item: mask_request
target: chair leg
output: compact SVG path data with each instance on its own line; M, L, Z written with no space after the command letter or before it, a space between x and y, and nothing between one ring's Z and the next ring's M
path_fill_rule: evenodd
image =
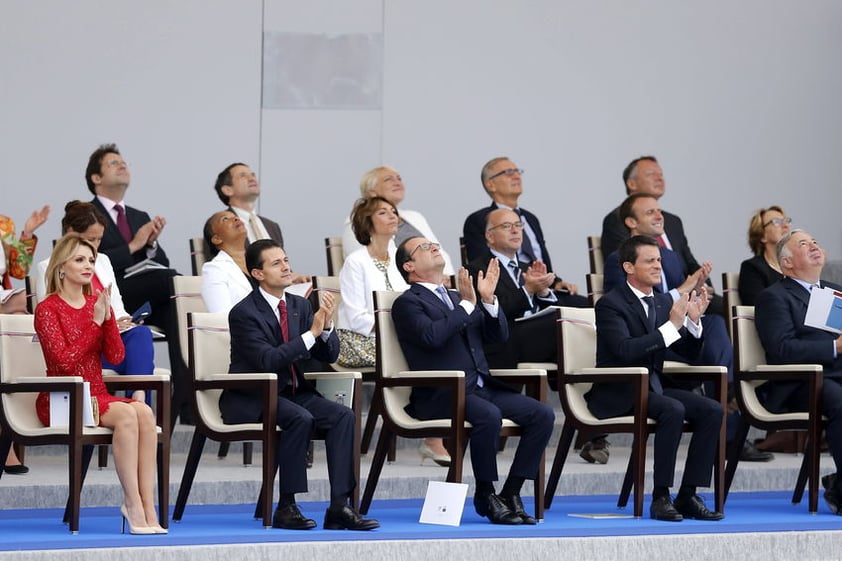
M253 516L255 520L259 520L263 519L264 513L264 502L267 495L266 490L262 482L258 498L256 504L254 514ZM268 493L271 509L271 504L272 490Z
M724 501L727 501L728 494L737 468L742 450L750 428L750 426L741 414L739 424L735 436L727 453L726 465L724 479Z
M375 391L370 407L360 446L360 450L362 454L366 454L368 452L373 435L382 406L381 399L379 392Z
M631 494L633 483L633 475L635 459L633 451L626 470L617 504L618 508L625 508L627 505L629 497Z
M544 499L546 509L550 509L567 456L576 431L575 427L565 422L559 440L550 474L546 484Z
M2 438L1 433L0 432L0 478L2 478L8 455L13 443L10 439Z
M158 445L157 464L159 523L165 530L169 525L169 503L170 497L169 493L170 481L170 449L169 440L166 435L162 435L163 440L159 441Z
M206 440L206 436L195 430L192 440L179 489L172 518L175 521L180 521L183 515L202 452Z
M243 442L243 466L249 466L253 464L253 442Z
M219 447L217 457L218 459L222 459L226 458L229 452L230 446L230 442L225 441L219 443Z
M394 442L395 436L388 431L384 426L381 430L376 447L375 452L367 479L365 488L360 505L360 513L364 515L367 514L372 501L374 492L376 488L390 444Z
M96 448L98 448L98 468L103 469L107 468L108 464L108 445L100 445Z
M79 483L80 487L80 491L84 481L93 455L94 449L94 445L86 445L82 447L79 474L80 479ZM73 507L72 500L72 496L69 496L66 504L66 508L63 517L63 523L70 524ZM78 514L77 516L77 531L78 529Z
M390 463L394 463L396 460L396 441L397 437L396 435L392 435L389 448L388 453L387 461Z

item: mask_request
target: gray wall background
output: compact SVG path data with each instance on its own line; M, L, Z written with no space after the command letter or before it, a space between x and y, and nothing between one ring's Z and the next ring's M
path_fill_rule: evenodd
M171 0L1 0L0 5L0 126L1 210L22 225L29 211L48 202L54 214L40 232L44 241L58 236L63 205L72 198L90 199L82 177L88 155L100 142L117 142L133 173L127 203L169 219L161 241L178 270L189 274L188 238L199 235L205 219L221 206L211 188L217 173L231 161L245 161L258 171L263 186L260 212L281 222L293 264L300 272L325 273L323 237L340 234L363 172L384 161L400 169L409 190L403 206L423 212L450 253L456 255L464 216L489 202L478 179L484 161L504 153L525 169L523 206L540 214L558 273L583 286L587 268L586 235L599 234L602 216L622 200L621 170L635 156L655 153L664 167L668 189L661 206L682 216L696 257L714 261L716 285L721 271L736 270L749 251L744 237L749 217L757 207L779 204L822 241L832 258L841 258L842 96L839 55L842 50L842 3L837 0L760 0L685 2L666 0L531 0L353 0ZM48 257L49 243L39 245L38 259Z

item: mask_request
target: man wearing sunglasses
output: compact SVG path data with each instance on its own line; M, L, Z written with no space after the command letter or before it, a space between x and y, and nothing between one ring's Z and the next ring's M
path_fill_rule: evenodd
M465 374L465 418L473 425L470 437L471 460L476 482L474 505L477 513L496 524L537 524L536 519L524 511L520 490L525 480L535 478L554 424L554 413L551 407L518 392L491 376L483 348L484 342L504 342L509 335L505 316L494 293L501 273L497 259L491 260L486 271L478 273L475 287L465 267L457 272L458 293L446 290L442 285L445 262L438 243L416 237L407 239L398 247L395 259L397 268L411 287L396 299L392 307L392 315L399 342L411 370L462 370ZM449 389L438 387L418 387L412 389L407 413L421 420L449 418L453 409ZM523 429L509 474L498 495L493 483L498 480L497 453L502 418L511 419Z
M522 182L523 170L519 168L507 157L498 157L490 160L482 167L481 178L483 187L492 200L492 204L473 213L466 220L463 227L463 234L468 264L487 252L485 232L487 216L494 210L502 208L514 211L519 217L523 225L523 238L521 247L518 251L518 260L528 266L534 262L539 261L545 264L548 271L556 273L552 288L556 293L559 305L578 307L590 307L587 298L578 294L578 287L573 283L563 281L554 269L545 242L540 222L534 214L518 207L518 200L523 191Z

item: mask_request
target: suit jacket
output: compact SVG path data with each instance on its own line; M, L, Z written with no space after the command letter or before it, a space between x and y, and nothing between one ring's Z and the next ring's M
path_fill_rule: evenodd
M485 236L486 219L489 213L499 208L496 202L492 202L490 206L481 209L473 213L466 218L463 228L463 234L468 262L475 260L488 251ZM543 232L538 217L523 208L519 208L523 220L527 221L535 234L538 241L543 260L549 271L556 272L552 266L550 255L546 246Z
M228 371L233 374L241 373L268 372L277 374L279 393L283 394L291 391L291 365L295 364L297 375L297 392L317 392L312 384L302 377L304 372L321 370L322 362L335 362L339 353L339 339L334 329L326 341L318 336L313 347L307 349L300 335L309 329L313 320L312 308L307 300L296 295L286 294L289 342L283 344L278 318L257 288L231 309L228 317L231 340L231 362ZM226 423L257 422L261 415L261 394L252 390L224 390L220 398L220 408Z
M690 274L699 269L700 265L690 250L681 219L676 215L663 211L664 223L664 228L673 251L680 257L684 264L684 269ZM630 233L620 218L619 213L619 206L604 217L601 236L601 246L604 257L618 250L621 243L630 237Z
M254 287L231 256L221 249L218 254L211 260L204 263L202 267L201 282L202 297L209 313L228 313L232 308L236 304L252 291Z
M738 290L742 305L752 306L755 305L757 297L761 291L784 278L782 274L771 267L762 255L758 255L742 262L740 270Z
M597 342L596 367L618 367L639 366L646 367L651 375L658 374L664 388L684 386L661 373L667 348L659 329L651 327L642 304L626 283L603 295L595 307ZM590 410L598 417L602 418L624 414L632 408L632 392L628 383L598 383L586 395ZM693 337L683 326L679 331L682 337L668 348L693 361L701 350L702 339ZM668 294L655 293L656 326L660 326L668 320L673 301Z
M557 352L555 316L547 316L526 322L516 322L515 319L522 317L528 312L533 310L533 304L540 310L555 303L535 297L531 303L522 288L518 286L506 271L502 271L495 291L500 309L504 312L507 319L510 336L507 341L495 343L486 343L484 349L490 368L516 368L517 362L554 362ZM469 263L467 268L476 282L478 271L485 271L493 255L486 246L485 253ZM506 263L500 263L501 269L506 267Z
M824 376L828 378L842 378L842 357L834 357L834 342L838 335L815 328L805 326L804 322L810 295L800 284L789 278L785 278L762 291L758 296L755 306L755 324L769 364L821 364L824 369ZM799 382L767 382L764 386L766 390L766 405L772 412L782 412L789 395L799 387ZM842 291L841 286L821 280L821 285Z
M660 247L662 272L666 280L668 290L669 289L677 288L686 280L687 272L684 264L675 252L665 247ZM626 275L619 262L619 256L617 250L606 257L604 263L604 292L607 292L618 286L626 285ZM661 286L654 287L656 292L662 292Z
M106 218L106 225L102 240L98 250L108 255L118 280L122 279L125 269L147 258L147 254L145 248L133 254L130 253L128 244L123 238L109 211L104 206L96 196L91 202L95 205ZM139 228L151 221L149 214L129 206L125 206L126 216L132 235L136 234ZM166 267L169 267L169 260L160 242L152 260Z
M483 342L502 342L509 336L505 314L499 309L497 318L490 317L480 302L469 316L458 303L458 297L454 292L449 293L454 305L453 311L427 288L418 284L411 284L408 290L396 299L392 308L392 317L402 351L411 370L461 370L465 372L466 393L475 391L478 377L482 376L485 383L495 387L510 389L507 385L490 377L488 364L483 351ZM452 399L447 388L412 388L407 413L419 419L448 418L452 411Z

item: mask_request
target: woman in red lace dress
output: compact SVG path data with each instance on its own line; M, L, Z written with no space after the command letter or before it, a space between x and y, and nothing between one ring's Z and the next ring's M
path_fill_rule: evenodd
M150 407L144 403L109 395L102 378L101 356L105 356L110 363L120 363L124 357L124 348L110 304L110 286L95 295L91 293L91 284L94 273L96 249L77 233L65 235L55 246L47 272L47 297L36 307L35 326L45 359L48 376L80 376L90 383L91 394L97 401L100 414L100 425L113 429L113 452L116 469L124 492L124 502L120 510L129 524L131 532L140 534L167 533L160 526L154 504L154 495L157 439L155 418ZM49 393L40 393L36 401L37 413L42 422L49 425Z

